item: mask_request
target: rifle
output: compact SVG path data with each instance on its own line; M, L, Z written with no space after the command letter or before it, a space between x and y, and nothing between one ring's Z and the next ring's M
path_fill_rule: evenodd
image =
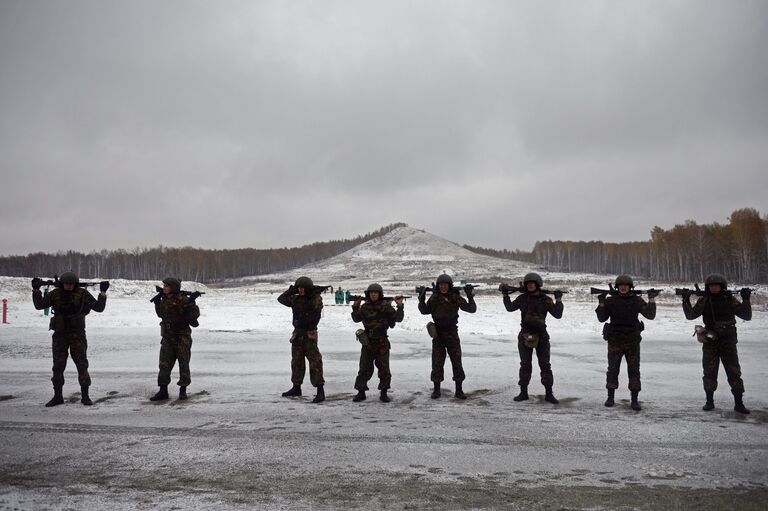
M193 291L195 292L185 291L182 290L178 292L188 297L190 302L193 303L202 295L206 292ZM157 294L150 300L151 304L155 302L163 296L163 287L155 286Z
M63 287L63 285L59 279L58 275L54 275L53 280L40 280L41 287L44 286L53 286L59 288ZM107 281L102 281L98 282L78 282L76 287L83 288L87 288L93 286L97 286L104 282L109 282Z
M592 287L590 290L590 294L594 295L607 294L613 296L620 294L618 290L614 288L612 284L609 283L609 289L607 290ZM656 295L660 294L662 290L651 288L647 290L630 289L629 293L636 295L652 294Z
M323 293L331 287L330 285L325 286L321 286L315 285L311 289L309 294L321 294Z
M417 286L415 289L416 294L420 295L424 292L429 292L436 295L439 291L437 285L433 282L430 287L426 286ZM468 288L470 292L479 285L470 284L466 284L463 286L454 286L451 290L451 292L459 293L461 289L467 290Z
M502 282L499 286L499 291L503 293L526 293L527 289L523 282L520 282L518 286L514 286ZM539 289L539 292L543 294L553 294L557 292L564 294L568 294L568 290L557 290Z
M707 291L699 289L700 288L697 282L694 286L694 290L687 288L675 288L675 296L684 296L687 294L695 295L700 297L705 295ZM729 290L725 289L721 292L727 293L733 295L733 294L742 290L747 290L754 293L755 289L753 288L746 288L746 287L739 290Z
M394 297L382 296L379 300L388 301L393 301L399 298L403 298L401 299L405 300L412 297L411 296L401 295L397 295ZM366 295L353 295L350 297L350 301L354 302L359 300L362 301L366 300Z
M417 286L415 287L415 291L417 295L420 295L424 293L429 292L434 294L437 293L437 288L435 283L434 282L429 286Z

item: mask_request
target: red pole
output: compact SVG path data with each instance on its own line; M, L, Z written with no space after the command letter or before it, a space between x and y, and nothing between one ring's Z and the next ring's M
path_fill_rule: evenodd
M2 301L3 305L2 318L2 322L3 324L7 324L7 299L3 299Z

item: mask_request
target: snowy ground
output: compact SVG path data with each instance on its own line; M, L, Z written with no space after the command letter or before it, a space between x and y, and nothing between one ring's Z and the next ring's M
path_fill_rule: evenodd
M27 279L0 278L0 294L11 299L10 324L0 327L0 509L188 509L382 509L661 509L763 509L768 493L768 312L758 309L752 322L739 322L739 345L751 416L735 415L723 374L714 412L702 412L700 345L691 337L694 322L685 321L677 299L663 296L657 321L648 321L642 346L643 412L629 410L625 367L615 409L604 408L605 345L584 287L567 296L564 319L550 321L557 407L541 401L543 390L534 375L531 402L515 403L518 357L514 341L519 315L505 312L499 295L480 295L477 315L462 314L460 325L469 400L429 399L430 344L414 300L406 302L406 321L392 331L393 403L380 403L373 392L363 404L351 402L359 352L348 307L326 307L319 331L329 400L320 405L311 405L312 388L306 383L304 398L289 400L278 395L290 386L290 311L274 301L281 285L209 290L201 300L201 327L194 332L191 400L155 404L146 399L154 392L160 331L150 303L153 283L115 282L104 314L87 317L94 407L80 406L74 365L67 366L66 404L49 410L41 405L50 398L50 341L46 318L31 306Z

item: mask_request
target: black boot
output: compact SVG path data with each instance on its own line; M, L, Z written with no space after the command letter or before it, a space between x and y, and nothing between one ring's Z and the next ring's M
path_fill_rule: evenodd
M180 386L179 391L179 395L178 399L181 400L186 400L188 397L186 389L186 386Z
M434 382L434 388L432 393L431 396L432 399L436 399L441 397L441 387L440 382Z
M387 394L387 389L382 389L380 392L380 399L381 401L386 403L391 401Z
M608 395L606 400L604 404L604 406L609 407L613 407L615 404L614 398L615 396L615 389L607 389L607 393Z
M154 396L150 397L150 401L158 401L170 399L169 398L167 387L168 387L167 384L162 384L164 385L159 385L159 389L158 391Z
M639 411L643 408L639 405L638 398L639 391L635 390L634 390L632 391L631 392L631 399L630 408L635 411Z
M547 386L546 388L545 386L545 401L546 401L553 404L559 404L559 400L556 399L552 392L552 388L551 386Z
M745 407L743 403L742 394L734 394L734 398L735 402L734 410L742 414L750 414L750 410L749 410Z
M462 400L467 399L467 397L463 391L462 384L462 382L457 381L455 384L455 395L454 393L455 398L462 399Z
M62 386L54 386L54 395L52 399L48 401L45 405L47 407L51 407L59 405L64 403L62 392Z
M706 391L706 400L705 404L702 408L702 410L706 411L710 411L714 409L714 405L713 396L714 392L712 391Z
M324 389L323 385L318 385L316 395L312 401L314 403L320 403L324 401L325 401L325 396Z
M518 402L522 401L529 400L529 396L527 390L527 385L521 385L520 388L520 393L512 399Z
M353 401L356 402L360 402L365 400L366 398L366 396L365 391L359 390L357 394L353 397Z
M282 397L297 397L302 395L301 386L302 385L294 385L291 389L283 393L282 392Z
M81 386L81 403L84 405L89 406L93 405L93 403L89 396L89 387L87 386Z

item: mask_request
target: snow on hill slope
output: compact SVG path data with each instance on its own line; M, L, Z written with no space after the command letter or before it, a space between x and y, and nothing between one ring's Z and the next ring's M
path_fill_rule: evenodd
M530 271L538 271L548 282L605 282L605 277L591 275L558 273L549 272L529 263L486 256L472 252L455 243L422 230L410 227L400 227L334 257L313 263L291 271L243 279L249 282L290 282L297 276L303 274L310 275L317 283L329 283L346 287L359 287L360 282L376 281L393 285L397 288L406 288L413 283L430 283L441 273L448 273L457 281L497 283L501 279L514 282Z

